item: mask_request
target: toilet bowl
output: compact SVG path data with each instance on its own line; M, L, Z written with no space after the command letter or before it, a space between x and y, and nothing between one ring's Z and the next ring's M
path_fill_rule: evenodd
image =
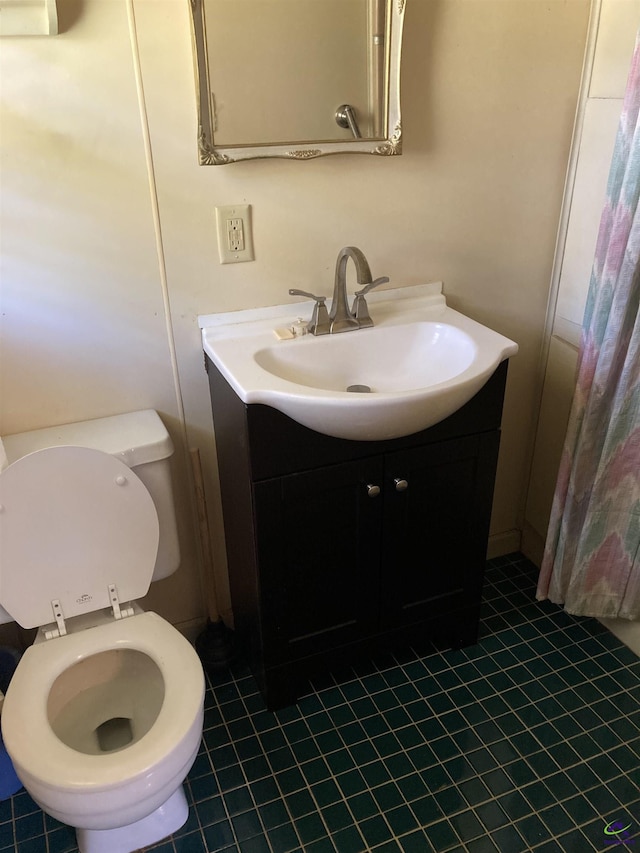
M0 605L23 627L40 627L34 644L23 654L7 692L1 720L3 740L20 781L45 812L75 828L81 853L128 853L156 842L177 830L189 816L182 784L199 750L203 724L204 678L201 663L190 643L172 626L154 612L145 612L133 602L147 593L158 558L159 525L154 499L130 466L101 449L62 445L42 448L16 459L0 475Z

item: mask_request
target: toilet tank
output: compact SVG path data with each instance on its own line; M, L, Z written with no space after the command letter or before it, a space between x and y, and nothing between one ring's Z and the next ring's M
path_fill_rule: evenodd
M170 436L156 411L146 410L4 436L0 440L0 468L32 452L54 446L79 446L97 449L116 457L133 470L146 487L154 501L159 521L160 534L157 558L152 581L161 580L176 571L180 562L180 555L169 461L174 449Z

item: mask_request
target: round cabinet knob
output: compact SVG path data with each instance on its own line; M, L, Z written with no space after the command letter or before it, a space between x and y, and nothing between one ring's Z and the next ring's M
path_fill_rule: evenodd
M408 487L408 482L406 479L398 478L394 478L394 482L396 491L400 492L405 491Z
M380 486L372 484L367 484L366 488L368 497L373 498L379 496L380 492Z

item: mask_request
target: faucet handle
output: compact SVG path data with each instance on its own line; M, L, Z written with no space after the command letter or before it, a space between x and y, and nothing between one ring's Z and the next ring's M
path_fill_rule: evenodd
M378 278L371 282L367 284L361 289L358 291L354 291L354 295L357 297L363 296L371 290L376 287L385 283L389 282L389 277L385 276Z
M309 292L298 289L289 289L289 295L294 295L305 296L311 299L315 300L318 305L324 304L326 300L327 296L318 296L313 294Z
M359 328L365 328L373 326L373 322L370 316L365 298L365 294L377 286L390 281L387 276L378 278L367 284L360 290L354 293L355 297L352 310L352 316L357 320Z
M288 294L305 296L316 301L311 319L307 325L307 331L315 335L330 334L331 325L327 309L325 304L326 300L326 296L317 296L309 292L298 289L289 289Z

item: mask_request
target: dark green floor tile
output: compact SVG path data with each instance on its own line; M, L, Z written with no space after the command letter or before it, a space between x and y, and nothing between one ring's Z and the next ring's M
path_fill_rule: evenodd
M351 702L351 707L357 719L361 720L372 715L377 713L377 708L372 699L367 696L364 696Z
M591 840L586 837L578 828L572 831L559 837L558 842L559 847L562 853L582 853L586 850L594 849L591 844Z
M475 839L467 843L464 848L464 853L497 853L497 848L493 843L489 837L486 836L481 838Z
M197 815L201 826L206 826L217 822L226 818L227 815L222 797L220 796L215 796L198 803L194 806L194 810Z
M408 749L415 746L422 744L424 740L423 735L415 725L411 725L400 729L396 732L396 736L404 749ZM410 709L406 710L410 713Z
M327 831L319 813L311 813L295 820L295 828L298 835L303 843L303 848L306 848L309 843L313 841L327 836Z
M315 739L321 752L325 757L329 754L337 751L344 750L344 743L337 732L332 729L331 730L319 733L315 735Z
M493 769L497 766L496 760L486 747L470 752L466 757L477 773L481 774Z
M500 807L505 813L510 821L514 822L518 819L532 812L533 808L518 790L514 790L499 797L496 801Z
M294 850L299 847L300 842L292 824L286 824L268 831L267 836L271 844L274 851L277 850L281 853L287 853ZM215 850L217 848L213 847L211 849Z
M382 843L377 845L373 849L371 847L372 853L402 853L402 849L398 841L392 838Z
M421 745L407 750L407 754L416 770L422 771L435 765L439 762L428 744L423 744Z
M370 792L366 791L352 797L347 800L347 804L357 823L358 822L379 813L379 805Z
M288 822L290 819L289 814L282 800L278 800L263 806L260 806L258 810L265 829L270 829Z
M337 802L322 809L322 814L326 824L332 834L339 830L352 825L354 821L352 814L343 802Z
M352 826L339 831L332 836L333 842L338 853L363 853L366 849L366 844L360 833L356 827Z
M550 831L537 815L532 814L516 822L515 826L519 833L532 848L537 845L550 838Z
M317 735L332 729L333 724L330 718L326 712L323 711L319 713L315 713L308 718L307 723L310 730L314 735Z
M516 787L521 787L535 780L537 776L535 772L530 766L525 759L520 759L502 767L514 783Z
M458 788L472 808L481 803L491 799L491 794L480 778L473 778L459 784Z
M174 848L177 853L206 853L207 848L205 846L204 839L202 833L198 831L182 837L174 839ZM24 850L26 849L23 845L20 850Z
M291 744L291 749L298 763L306 762L318 757L320 753L319 749L316 743L311 737L307 739Z
M336 849L330 837L324 837L306 844L305 847L305 853L335 853ZM245 853L244 849L241 853Z
M585 824L599 815L599 811L583 794L579 794L563 802L563 806L567 812L578 826Z
M384 758L384 764L393 778L397 779L410 774L414 772L414 768L408 757L403 752Z
M422 777L429 790L433 792L441 788L450 784L450 779L443 766L436 765L427 769L422 773Z
M559 772L545 778L545 784L559 801L563 800L575 795L577 788L571 780L564 772Z
M372 739L372 742L378 754L383 758L399 753L401 750L401 745L393 732L387 732L387 733L377 736Z
M399 836L407 833L413 830L418 826L418 822L414 814L408 806L402 806L385 811L385 817L394 835Z
M331 775L331 772L323 758L318 758L301 764L300 769L305 779L309 785L328 779Z
M457 836L448 820L444 819L429 826L426 832L427 837L434 850L439 851L446 851L453 847L457 844Z
M154 853L356 853L561 853L607 850L605 825L624 818L633 824L640 845L640 705L640 660L594 619L572 617L550 602L534 602L537 571L515 554L488 563L480 644L462 650L438 652L432 646L382 655L318 678L296 706L269 713L245 664L215 675L205 697L204 742L185 786L191 810L187 824L171 839L152 848ZM41 813L28 794L0 804L0 850L28 853L77 853L73 831ZM20 835L15 844L11 817Z
M521 757L515 747L514 738L510 740L503 738L495 742L490 744L488 748L498 764L499 765L505 765Z
M418 799L428 794L429 790L419 774L415 773L411 774L397 780L396 784L404 798L408 802Z
M526 728L522 720L513 712L509 712L498 717L495 722L508 737L522 731Z
M548 750L558 767L562 769L570 767L588 756L578 752L565 741L561 741Z
M491 833L491 839L494 844L500 853L527 853L530 849L527 843L513 826L506 826Z
M246 778L249 783L262 779L271 774L271 769L265 757L263 756L259 756L242 762L242 769Z
M543 778L558 771L558 765L553 759L549 753L545 751L540 751L526 757L525 761L532 769L535 775L539 778Z
M316 810L316 805L309 791L307 790L301 790L286 796L285 801L288 809L294 819L301 817Z
M473 810L467 810L450 816L449 821L456 831L462 842L465 843L484 834L485 828L476 815Z
M584 796L592 805L594 809L598 814L603 815L614 812L620 809L620 805L613 793L608 790L604 785L599 785L588 791L584 792Z
M460 754L461 751L453 738L447 735L444 736L433 741L431 741L430 746L439 761L444 762L453 757Z
M237 840L240 842L257 835L262 832L262 827L257 810L253 810L230 817Z
M634 801L638 795L638 783L632 782L630 778L620 776L608 781L607 786L612 793L616 796L621 804Z
M307 787L303 774L297 766L280 772L276 774L275 778L283 794L286 795L298 791Z
M321 782L318 782L311 786L311 792L320 809L342 799L342 794L334 779L325 779Z
M376 801L383 812L388 809L403 804L404 799L400 791L394 782L390 782L376 788L371 792Z
M476 814L489 832L497 829L507 824L509 820L503 810L497 802L492 801L476 806L475 810Z
M410 803L410 807L417 819L419 824L424 827L439 820L444 816L444 812L439 806L433 795L428 795Z
M391 830L382 815L377 815L360 822L358 825L360 832L371 849L379 844L388 840L392 835Z
M451 787L438 791L433 795L436 802L443 813L448 816L467 807L467 804L459 789L452 785Z
M280 796L280 791L275 781L271 776L262 780L257 781L250 784L250 788L255 802L259 805L274 800Z
M434 849L429 842L425 833L420 829L406 835L399 839L399 843L403 853L428 853Z
M601 775L594 765L597 759L590 761L590 766L597 772L600 779L610 778L615 775L615 765L625 772L630 771L637 767L639 762L638 755L638 749L637 745L633 750L626 745L622 745L610 751L607 756L598 756L602 759L608 759L611 763L608 777Z
M364 791L367 787L367 783L360 772L356 768L336 777L336 781L345 797L348 797Z
M495 797L514 789L514 782L506 775L502 769L497 768L486 773L481 777L484 782L494 797Z
M343 741L350 748L357 744L361 743L367 739L367 734L359 722L355 721L341 726L339 731Z
M245 784L245 779L240 766L232 766L220 770L216 770L217 781L220 789L223 793L241 786Z
M475 776L477 772L476 770L463 755L458 755L446 761L443 766L449 776L454 783L459 783Z
M225 820L204 828L203 833L206 845L208 850L212 849L215 850L226 846L235 842L235 838L229 821Z
M325 755L325 759L334 774L337 775L345 772L354 768L355 764L347 749L341 749L339 750Z
M460 751L465 752L480 748L487 742L478 736L478 734L471 728L466 728L458 732L454 733L452 737Z

